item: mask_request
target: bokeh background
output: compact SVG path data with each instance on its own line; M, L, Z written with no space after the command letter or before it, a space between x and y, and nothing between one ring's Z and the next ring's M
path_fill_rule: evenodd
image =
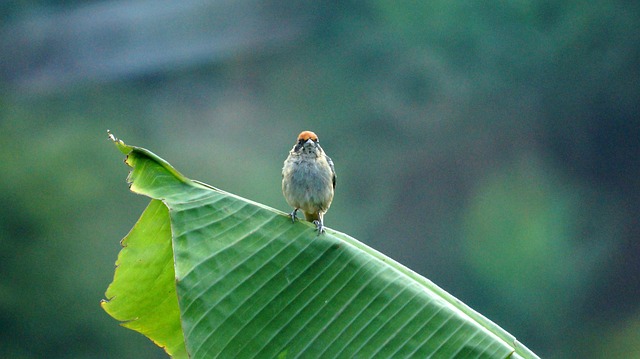
M163 351L135 332L120 327L98 306L112 278L120 240L131 228L149 200L128 192L123 157L106 137L107 128L130 144L146 147L170 162L185 175L289 212L280 190L281 165L300 130L314 130L337 166L337 195L326 219L327 225L355 237L424 275L509 331L538 354L547 358L640 358L640 34L640 1L454 1L402 2L371 0L345 2L224 0L212 1L190 0L80 1L12 0L0 3L0 356L6 358L164 358Z

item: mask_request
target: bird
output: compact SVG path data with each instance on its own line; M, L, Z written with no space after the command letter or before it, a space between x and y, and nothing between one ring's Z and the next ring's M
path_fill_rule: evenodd
M302 210L306 220L315 224L318 235L325 232L323 217L328 210L333 200L336 181L336 175L332 159L326 155L319 143L318 137L314 132L306 130L300 133L284 164L282 171L282 191L286 201L294 209L290 214L291 219L294 224L297 217L297 211Z

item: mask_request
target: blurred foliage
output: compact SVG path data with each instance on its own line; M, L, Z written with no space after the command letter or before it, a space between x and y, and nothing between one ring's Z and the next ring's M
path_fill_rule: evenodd
M480 294L479 298L497 315L527 318L520 326L532 337L543 340L538 328L545 328L556 333L552 336L560 347L564 339L563 327L568 323L579 325L578 309L588 298L587 288L590 280L611 250L607 243L609 236L619 237L614 209L603 208L595 203L608 203L606 198L593 198L598 195L590 189L584 189L555 173L554 169L543 167L538 159L526 157L513 164L507 165L505 169L491 174L489 178L480 181L463 220L464 236L463 252L467 260L472 280L469 284ZM502 297L506 301L495 303L495 297Z
M130 64L141 73L107 81L79 77L44 90L21 85L19 73L7 74L7 67L37 70L37 66L58 60L48 47L26 66L0 67L0 199L6 204L0 208L0 357L164 357L163 352L144 339L116 326L99 308L122 239L147 200L128 193L124 179L127 171L105 137L106 128L133 142L153 149L189 176L287 211L280 189L280 167L299 130L313 129L336 164L339 179L335 201L326 217L327 225L360 238L398 238L393 242L369 242L372 246L426 276L515 335L537 353L555 358L633 356L640 344L637 328L640 291L640 190L640 46L634 31L640 24L640 3L629 1L599 1L431 2L416 4L372 0L319 6L307 34L266 50L257 45L250 51L232 51L194 65L145 72L145 64ZM56 14L81 8L86 2L11 1L0 7L1 30L33 12ZM22 64L23 50L13 48L9 60ZM105 46L120 39L95 39ZM170 48L154 50L173 55Z

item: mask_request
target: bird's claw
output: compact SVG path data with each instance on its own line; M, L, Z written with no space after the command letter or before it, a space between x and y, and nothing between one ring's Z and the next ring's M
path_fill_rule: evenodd
M295 223L295 222L297 218L297 213L298 209L294 209L294 211L289 214L291 215L289 215L293 223Z
M314 220L313 222L316 226L316 230L318 231L318 235L319 235L325 232L324 226L322 222L317 220Z

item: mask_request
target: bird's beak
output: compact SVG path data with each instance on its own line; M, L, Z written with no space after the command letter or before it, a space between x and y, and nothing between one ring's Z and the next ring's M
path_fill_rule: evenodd
M314 141L312 139L308 139L305 143L305 145L313 146L314 145Z

